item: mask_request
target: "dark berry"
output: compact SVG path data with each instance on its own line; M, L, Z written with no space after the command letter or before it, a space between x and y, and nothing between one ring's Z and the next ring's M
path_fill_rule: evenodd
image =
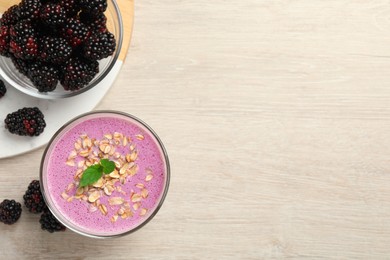
M104 33L99 33L95 34L88 38L84 44L84 56L89 59L98 60L105 58L113 54L115 50L116 46L116 43L114 35L108 32Z
M9 56L9 47L10 39L9 30L9 26L5 25L1 25L0 28L0 55L7 56Z
M80 6L79 8L78 0L63 0L58 3L64 8L64 9L66 13L68 18L75 17L80 10Z
M24 136L37 136L41 134L46 126L43 113L36 107L32 108L27 108L25 107L15 112L8 114L5 120L5 127L10 133L19 135Z
M65 62L69 59L72 52L72 48L65 39L61 38L48 37L44 37L41 39L40 46L40 59L43 61L56 64L60 64Z
M7 199L0 203L0 222L2 222L9 225L13 224L20 218L22 210L21 206L22 205L14 200L7 200Z
M37 180L33 180L29 185L23 197L24 201L24 204L31 213L39 213L43 212L46 208L46 205L43 198L40 188L40 182Z
M66 39L68 40L69 44L73 47L79 46L81 44L85 41L85 39L89 37L90 33L90 32L87 27L78 20L73 18L69 18L66 22L63 28L62 29L62 36Z
M39 12L41 7L41 3L40 0L22 0L20 4L19 3L19 8L20 18L23 19L28 19L30 20L35 19L39 17Z
M31 66L29 62L19 58L14 57L16 56L11 55L11 59L16 69L21 73L27 76L28 74L29 69L30 71L30 66Z
M0 82L0 98L4 96L6 94L7 90L3 81L1 79Z
M80 21L86 25L93 33L96 32L107 32L108 30L106 26L107 20L107 18L104 13L97 13L93 14L86 12L81 12L80 15Z
M105 12L107 8L107 0L79 0L80 2L80 6L82 10L87 12L94 13L100 12L101 13Z
M39 16L42 22L50 26L56 26L61 25L65 22L66 18L66 14L65 10L60 4L50 3L48 4L42 5Z
M10 27L10 52L17 58L26 59L24 60L30 59L35 59L38 55L38 43L36 34L35 30L31 24L24 21L22 21Z
M65 90L69 90L73 91L85 87L94 77L99 71L99 65L97 61L88 60L75 57L76 58L71 58L67 65L65 66L62 77L61 82Z
M42 230L46 230L51 233L59 231L65 231L66 229L66 227L61 224L54 216L49 210L45 210L42 214L39 221L41 225Z
M7 25L7 26L16 24L19 20L20 19L20 15L19 6L17 5L13 5L6 11L4 13L0 19L0 25Z
M30 69L28 72L28 76L31 81L32 81L33 85L37 88L39 92L48 92L53 91L56 87L58 83L59 79L59 72L57 67L51 64L47 63L35 62L35 63L31 65Z

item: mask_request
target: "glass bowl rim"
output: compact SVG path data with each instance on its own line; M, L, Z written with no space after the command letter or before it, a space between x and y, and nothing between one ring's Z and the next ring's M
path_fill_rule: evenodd
M47 206L50 211L64 226L77 233L84 236L94 238L108 238L121 237L127 235L136 231L140 229L152 220L156 214L157 214L166 198L169 189L170 181L170 165L169 161L168 154L161 140L155 131L147 124L143 121L137 117L125 112L114 110L96 110L81 114L65 123L61 128L56 131L56 132L49 141L45 149L41 159L39 174L40 186L41 191L44 200ZM162 152L163 159L165 162L165 177L164 189L160 199L158 203L153 212L136 227L122 233L110 235L100 235L92 234L79 230L71 225L62 221L57 212L53 210L54 206L50 205L46 197L45 188L43 184L43 172L44 166L47 156L47 154L53 143L56 139L62 132L65 129L70 125L78 120L95 114L109 114L123 116L135 121L145 127L156 140L158 145Z
M93 83L82 88L76 91L67 91L63 93L51 94L48 92L33 92L17 83L12 79L8 75L0 66L0 74L3 79L14 88L32 97L49 100L54 100L68 98L76 96L81 94L95 87L105 79L117 62L119 56L122 49L124 29L123 28L123 21L119 6L115 0L107 0L111 1L114 7L115 13L117 15L119 31L117 36L118 38L118 44L117 44L114 56L112 56L111 61L108 65L103 73L98 76ZM1 57L1 59L8 59L8 57Z

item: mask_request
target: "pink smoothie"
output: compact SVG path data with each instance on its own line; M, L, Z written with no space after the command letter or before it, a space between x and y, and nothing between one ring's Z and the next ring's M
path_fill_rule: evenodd
M135 120L124 115L111 113L93 113L84 118L78 119L62 130L48 148L41 171L43 187L46 199L53 213L69 227L82 233L97 236L111 236L127 232L137 227L154 214L166 192L169 179L168 163L158 140L146 127ZM98 190L100 203L106 206L107 211L105 216L100 210L93 207L90 202L82 199L73 199L77 194L78 183L75 175L78 169L78 163L85 158L79 155L74 158L74 166L67 164L70 154L74 149L78 139L86 135L92 140L102 141L108 135L114 135L114 133L120 133L132 140L125 146L120 144L116 148L116 153L111 155L107 154L107 158L114 161L116 156L125 156L136 150L138 155L133 164L138 169L134 175L128 175L123 182L119 181L115 182L115 189L111 195L106 195L102 189ZM122 205L110 205L111 198L122 198L131 209L131 217L123 218L117 214ZM147 190L147 196L135 202L132 201L132 195L141 193L143 189ZM101 152L95 147L91 151ZM65 197L62 193L67 190Z

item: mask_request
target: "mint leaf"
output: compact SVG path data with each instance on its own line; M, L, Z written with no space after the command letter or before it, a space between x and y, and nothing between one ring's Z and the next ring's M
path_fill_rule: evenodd
M84 172L80 181L80 182L79 186L82 187L95 183L97 181L101 178L102 174L103 167L100 165L98 163L87 168Z
M110 161L107 159L102 159L100 162L100 163L103 168L103 172L106 174L108 174L112 172L113 170L114 172L115 167L115 163L111 161Z

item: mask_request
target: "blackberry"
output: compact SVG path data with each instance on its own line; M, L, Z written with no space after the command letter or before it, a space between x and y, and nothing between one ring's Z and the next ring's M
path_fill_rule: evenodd
M91 13L95 13L99 12L102 13L106 11L107 7L107 0L79 0L80 2L80 6L83 11L86 11Z
M99 13L93 14L86 12L81 12L80 15L80 21L84 23L91 31L96 32L107 32L108 30L106 26L107 20L107 18L104 13Z
M15 24L19 21L20 15L19 6L17 5L13 5L6 11L4 13L0 19L0 25L7 25L7 26Z
M9 44L10 40L9 31L9 26L5 25L1 25L0 28L0 55L7 56L9 56Z
M22 0L20 4L19 3L19 8L20 18L23 19L27 19L31 20L35 19L39 17L39 12L41 7L41 3L40 0Z
M59 231L65 231L66 229L66 227L61 224L54 216L49 210L45 210L42 214L39 221L41 225L42 230L46 230L51 233Z
M59 72L57 68L53 65L45 63L37 62L33 64L32 64L28 73L28 77L32 82L39 92L48 92L53 91L56 87L58 83L59 79Z
M107 57L113 54L115 50L116 46L116 43L114 35L109 32L105 32L107 33L99 33L95 34L89 38L88 38L84 44L84 56L89 59L95 60L99 60Z
M44 211L47 208L42 195L40 188L40 183L38 180L34 180L32 181L31 181L23 197L24 201L24 204L31 213L40 213Z
M80 10L77 0L63 0L59 2L59 3L64 9L66 13L67 17L75 17Z
M16 58L26 59L33 59L37 57L38 53L38 42L35 30L31 24L25 21L22 21L10 27L10 52L13 53Z
M11 59L16 69L21 73L27 76L30 69L30 63L26 61L19 58L14 57L16 56L11 55Z
M49 4L42 5L39 16L41 20L44 23L50 26L56 26L61 25L65 22L66 18L66 14L65 10L60 4L52 3L47 3Z
M99 65L97 61L93 61L80 58L76 57L70 59L70 60L64 69L62 78L61 83L65 90L69 90L73 91L82 88L88 84L94 77L99 71Z
M13 224L20 218L22 210L21 206L22 205L14 200L10 200L6 199L1 203L0 204L0 222L2 222L9 225Z
M11 133L23 136L37 136L41 134L46 126L43 113L36 107L30 108L25 107L7 115L6 119L4 120L5 124L5 128Z
M4 96L6 94L7 90L3 81L1 79L0 82L0 98Z
M40 43L40 59L43 61L56 64L60 64L66 62L69 58L72 52L72 48L71 47L65 39L61 38L47 37L43 37Z
M67 19L67 20L62 30L62 36L66 39L68 40L69 44L73 47L79 46L81 44L85 41L85 39L89 37L90 33L90 32L87 27L78 20L73 18Z

